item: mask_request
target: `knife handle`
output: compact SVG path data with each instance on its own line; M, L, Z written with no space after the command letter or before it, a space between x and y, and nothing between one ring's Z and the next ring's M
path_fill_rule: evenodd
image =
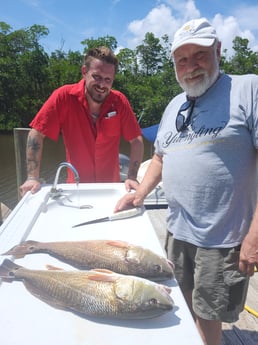
M140 207L136 207L138 208L134 208L118 212L113 214L114 215L109 216L109 220L111 221L116 220L128 218L138 215L142 213L142 208Z

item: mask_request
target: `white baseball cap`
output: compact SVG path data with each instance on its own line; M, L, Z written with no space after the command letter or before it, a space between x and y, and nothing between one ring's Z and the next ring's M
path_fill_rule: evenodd
M207 47L212 46L214 42L218 37L215 28L208 22L206 18L202 18L198 19L194 19L186 23L176 32L174 36L174 40L172 44L171 54L173 54L175 50L182 46L186 44L194 44Z

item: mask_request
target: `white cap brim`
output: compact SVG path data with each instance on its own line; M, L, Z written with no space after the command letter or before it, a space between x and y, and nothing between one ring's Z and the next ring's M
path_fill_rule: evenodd
M191 38L184 41L178 42L178 44L176 44L173 46L172 47L171 53L172 55L175 51L176 50L182 46L188 44L192 44L207 47L209 47L213 45L215 41L215 38L209 38L211 39L204 38L206 39L198 38Z

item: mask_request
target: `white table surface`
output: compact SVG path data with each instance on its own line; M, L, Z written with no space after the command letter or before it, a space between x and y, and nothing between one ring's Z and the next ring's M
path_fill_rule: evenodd
M29 293L21 282L8 283L4 282L0 285L0 323L1 327L0 336L0 345L101 345L142 344L155 345L165 343L185 345L203 345L201 339L176 281L172 279L163 283L172 287L171 295L175 303L173 310L159 317L145 320L104 320L82 318L72 313L56 309L46 304ZM111 214L119 195L124 195L124 187L120 184L84 184L79 187L86 190L94 188L100 189L100 193L95 193L97 198L92 198L91 190L89 194L91 200L83 200L83 203L92 202L93 209L82 209L57 205L52 200L48 201L47 210L43 207L39 210L39 205L43 206L49 187L44 188L34 196L29 193L23 198L5 222L0 228L0 254L22 241L28 239L39 241L60 241L98 239L111 239L122 240L151 249L158 254L165 255L163 250L146 212L139 216L133 218L111 222L101 223L72 229L72 225L91 219ZM69 269L71 267L62 263L46 254L34 254L15 261L25 267L35 269L45 269L47 264ZM106 192L101 198L101 187L109 192L110 188L115 188L117 192L113 193L110 198ZM0 264L6 257L0 256ZM75 188L71 184L68 188ZM67 184L62 186L67 188Z

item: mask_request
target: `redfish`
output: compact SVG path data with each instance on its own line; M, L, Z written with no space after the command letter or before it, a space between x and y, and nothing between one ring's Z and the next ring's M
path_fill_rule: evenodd
M172 310L174 303L170 295L171 288L139 277L122 275L106 270L74 271L50 270L31 270L18 265L7 259L0 265L0 277L10 281L22 281L25 286L30 293L39 299L53 307L63 310L72 312L84 317L89 316L107 318L132 319L144 319L153 318Z
M89 240L87 241L47 242L26 241L14 247L2 255L12 255L17 258L22 257L28 254L39 253L46 253L58 259L79 269L89 269L96 268L107 269L122 274L133 275L156 281L159 281L173 278L173 264L163 256L158 255L151 250L122 241L116 240Z

